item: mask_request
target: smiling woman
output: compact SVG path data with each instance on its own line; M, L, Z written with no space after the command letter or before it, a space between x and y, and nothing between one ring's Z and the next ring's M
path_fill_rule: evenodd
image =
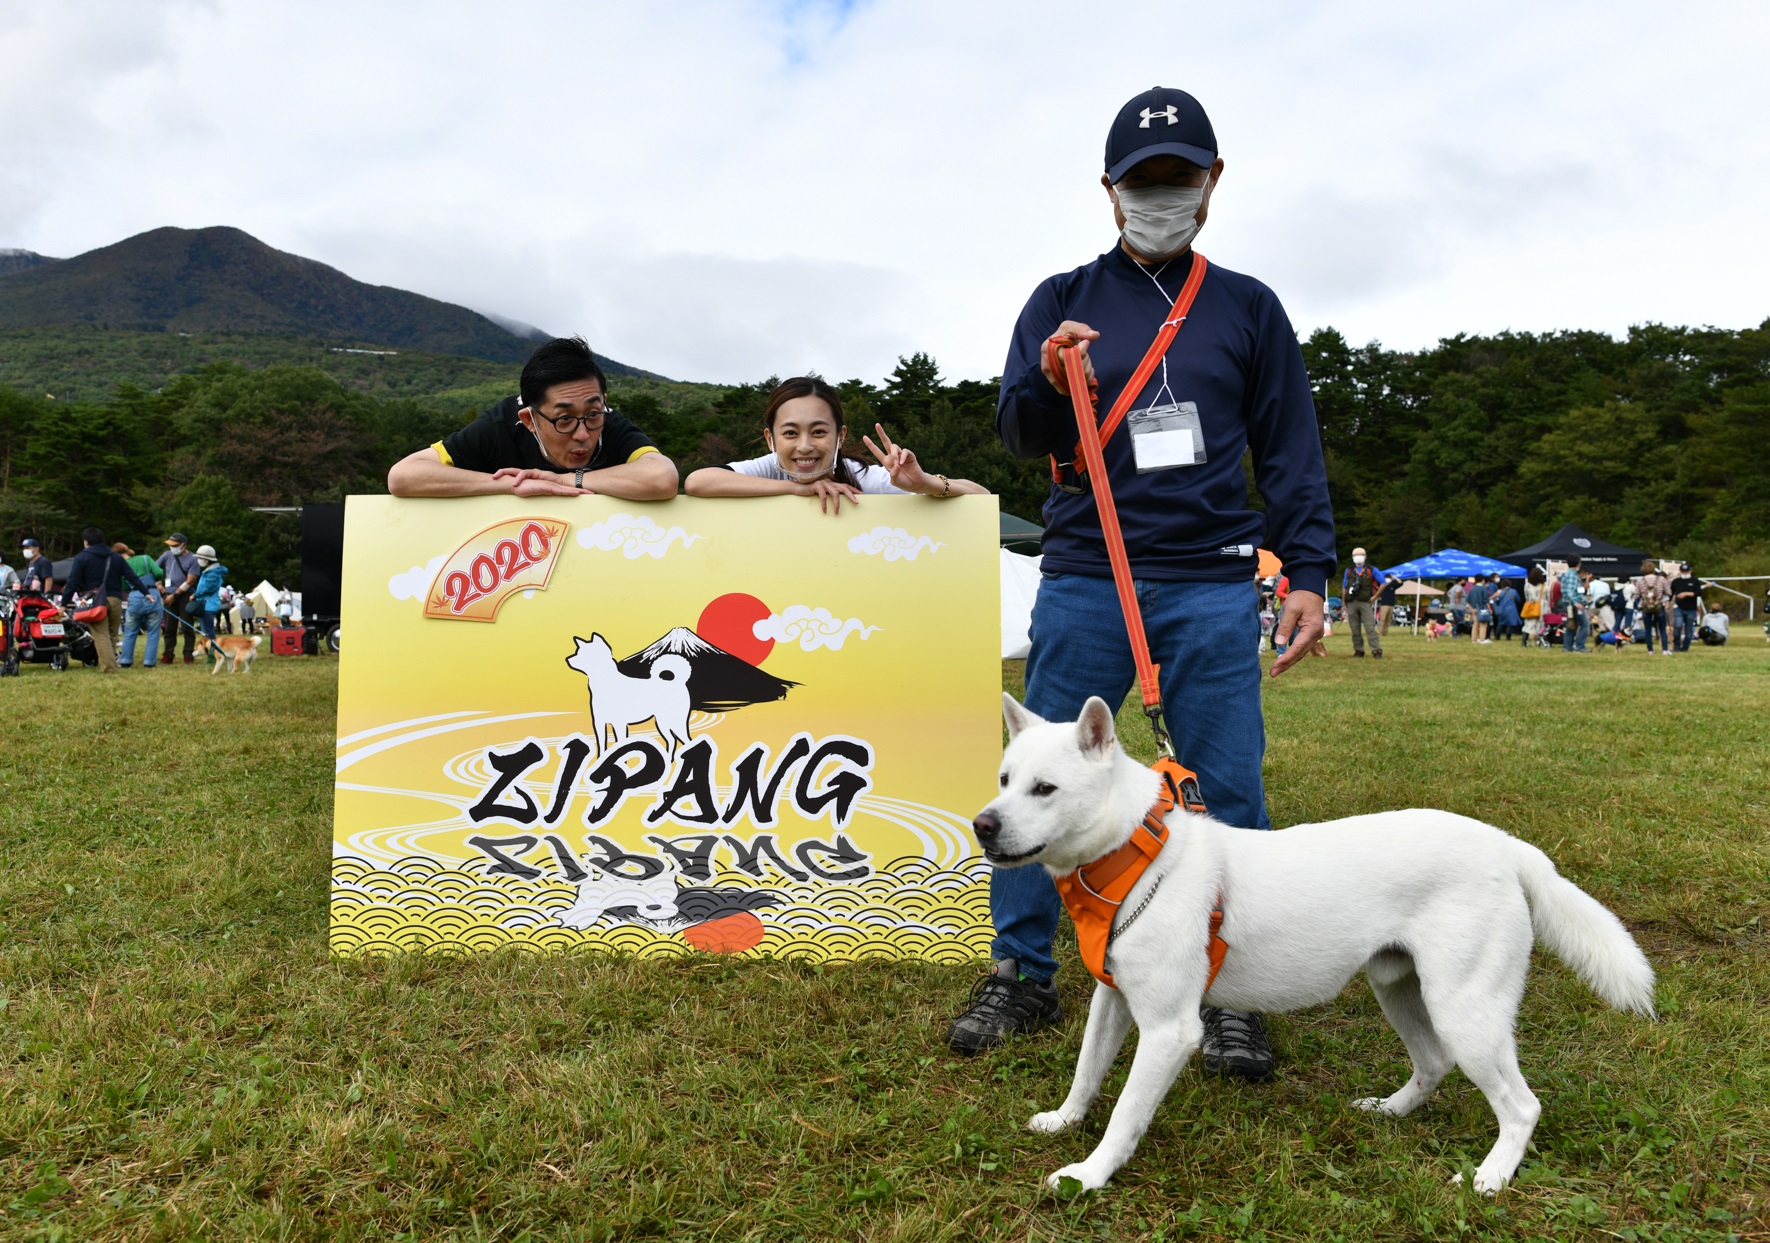
M912 451L893 443L881 424L874 425L880 442L863 435L862 440L879 463L872 466L844 453L846 429L839 392L820 378L814 376L785 379L770 393L764 416L764 434L771 452L761 457L694 471L684 484L688 495L711 497L787 495L817 496L824 512L839 512L844 497L857 506L860 494L922 494L938 499L966 493L983 494L988 490L973 482L925 472Z

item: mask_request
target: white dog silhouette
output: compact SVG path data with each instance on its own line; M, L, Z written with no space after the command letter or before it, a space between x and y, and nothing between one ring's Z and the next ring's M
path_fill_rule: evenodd
M569 667L585 675L589 688L592 731L599 755L604 749L606 731L613 730L613 747L626 742L629 728L651 719L674 757L677 747L689 741L690 696L687 683L693 667L684 656L668 654L657 657L646 677L631 677L618 669L609 643L597 633L589 640L574 637L576 653L565 661Z
M653 923L677 917L677 888L673 875L667 872L644 880L615 876L587 878L579 883L575 901L571 907L555 915L556 921L566 927L581 930L591 928L610 907L635 907L637 917Z

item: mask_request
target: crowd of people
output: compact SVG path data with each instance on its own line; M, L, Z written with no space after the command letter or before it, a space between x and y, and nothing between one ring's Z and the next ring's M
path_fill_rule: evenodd
M1689 650L1699 631L1705 609L1703 581L1694 574L1688 561L1679 563L1676 576L1667 575L1656 560L1644 560L1637 575L1614 582L1599 577L1574 556L1553 575L1539 565L1531 567L1523 579L1505 578L1498 572L1455 580L1443 594L1442 608L1427 624L1428 638L1467 636L1475 646L1517 641L1523 649L1559 646L1563 652L1578 653L1643 644L1648 652L1668 655ZM1367 634L1373 656L1381 656L1380 642L1395 616L1402 579L1365 569L1361 550L1357 550L1342 580L1343 615L1353 631L1354 656L1364 655L1362 640Z
M227 584L228 567L221 563L215 547L205 544L191 550L184 532L172 532L158 558L137 552L123 541L108 542L102 529L88 526L82 533L82 547L61 576L35 537L21 540L22 572L0 562L0 590L52 600L85 627L100 673L173 664L178 659L181 635L183 664L194 664L198 635L214 640L218 633L232 633L236 615L243 632L254 633L262 623L252 598ZM294 613L293 594L284 589L273 604L277 619L286 626Z

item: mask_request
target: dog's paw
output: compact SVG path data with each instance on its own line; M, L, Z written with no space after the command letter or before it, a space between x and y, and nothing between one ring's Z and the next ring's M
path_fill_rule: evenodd
M1080 1191L1093 1191L1105 1186L1110 1176L1099 1174L1091 1170L1086 1163L1078 1163L1061 1168L1046 1178L1046 1185L1053 1190L1063 1190L1064 1180L1072 1180L1080 1185Z
M1493 1173L1479 1167L1475 1172L1472 1185L1477 1192L1486 1196L1493 1196L1510 1181L1508 1176ZM1463 1174L1459 1172L1451 1178L1451 1183L1456 1186L1461 1186L1464 1181Z
M1034 1115L1027 1124L1029 1130L1042 1134L1054 1134L1062 1132L1075 1125L1080 1120L1067 1118L1061 1111L1049 1111Z
M1474 1175L1473 1186L1476 1191L1484 1195L1493 1196L1509 1182L1509 1175L1482 1167L1478 1167Z

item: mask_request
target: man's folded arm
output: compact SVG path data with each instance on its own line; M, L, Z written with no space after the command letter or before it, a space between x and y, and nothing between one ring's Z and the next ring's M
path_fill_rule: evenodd
M662 453L652 448L639 450L628 462L585 473L583 486L595 492L635 501L670 499L677 494L679 475L676 465Z
M495 478L492 474L459 467L445 461L438 447L434 445L415 451L393 465L388 474L388 492L397 497L452 497L482 495L509 494L513 488L508 480Z

